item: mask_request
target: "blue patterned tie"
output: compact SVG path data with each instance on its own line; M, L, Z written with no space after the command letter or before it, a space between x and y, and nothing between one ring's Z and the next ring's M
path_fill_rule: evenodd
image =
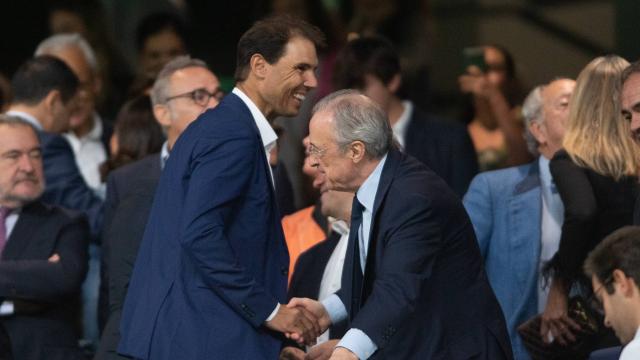
M0 255L1 255L4 248L8 239L7 233L6 220L8 216L11 211L11 209L4 207L0 207Z

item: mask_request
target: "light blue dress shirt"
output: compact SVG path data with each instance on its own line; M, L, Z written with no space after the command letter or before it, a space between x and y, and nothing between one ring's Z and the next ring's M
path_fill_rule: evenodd
M358 237L360 253L360 262L363 273L365 267L369 242L374 203L384 165L386 161L387 154L380 161L374 170L367 178L360 187L356 193L357 200L364 206L362 217L362 223L358 230ZM361 329L351 328L343 337L337 346L346 348L355 354L361 360L366 359L373 355L377 349L377 346ZM337 295L333 294L322 302L329 315L332 323L336 323L344 320L348 316L345 305Z

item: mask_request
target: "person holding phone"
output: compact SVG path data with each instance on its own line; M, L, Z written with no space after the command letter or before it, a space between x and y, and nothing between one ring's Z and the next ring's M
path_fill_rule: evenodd
M523 137L523 125L520 119L520 104L522 96L520 85L515 73L515 66L513 58L507 50L497 45L492 45L473 48L466 48L463 53L465 57L466 71L458 79L461 92L472 95L466 117L469 121L468 130L478 156L479 169L483 171L523 164L531 161L531 156L527 149L526 143Z

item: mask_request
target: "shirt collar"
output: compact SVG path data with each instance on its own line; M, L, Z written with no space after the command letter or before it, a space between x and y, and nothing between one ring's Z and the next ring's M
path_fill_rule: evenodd
M333 230L342 236L347 235L348 235L349 231L349 226L345 221L336 219L330 217L331 225L332 230Z
M101 142L103 127L102 121L99 115L94 112L93 116L93 125L91 129L88 133L83 136L79 137L72 131L65 132L65 135L70 138L76 140L81 143L92 142Z
M392 130L396 138L400 143L400 144L404 146L404 139L406 134L406 130L413 112L413 105L411 101L406 100L402 102L402 104L404 109L402 113L396 122L393 126Z
M18 117L28 122L35 127L38 131L43 131L43 128L39 121L32 115L25 112L13 110L10 110L5 114L11 116Z
M547 187L551 186L553 183L553 179L550 170L549 163L550 165L550 160L541 155L539 158L538 162L540 178L543 185Z
M245 104L249 109L252 115L257 126L264 146L266 151L269 152L276 145L276 141L278 137L266 118L251 99L241 90L236 87L231 91L240 98Z
M170 154L168 147L168 143L169 142L165 141L162 146L160 156L161 165L161 169L164 169L164 167L169 158Z
M367 178L357 191L356 195L359 201L368 211L372 212L376 194L381 176L382 170L387 157L386 153L374 170Z

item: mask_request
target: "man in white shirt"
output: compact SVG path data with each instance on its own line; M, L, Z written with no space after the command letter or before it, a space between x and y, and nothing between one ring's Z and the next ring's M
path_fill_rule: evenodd
M619 360L633 360L640 359L640 290L638 284L640 277L640 226L628 226L614 232L605 238L587 257L584 267L586 275L591 278L594 294L603 305L605 316L604 325L613 329L621 342L625 346Z

